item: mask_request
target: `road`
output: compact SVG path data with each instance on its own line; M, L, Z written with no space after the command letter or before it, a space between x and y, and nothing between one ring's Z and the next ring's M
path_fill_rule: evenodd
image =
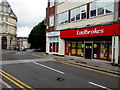
M78 67L74 65L60 62L54 61L48 58L49 59L46 59L41 57L33 56L36 54L33 52L7 51L3 51L2 58L3 56L2 70L0 70L3 74L1 75L3 76L2 80L9 85L6 87L19 88L29 88L33 89L38 88L40 89L45 88L85 88L106 89L120 89L119 86L119 76L118 76L111 74L107 74L104 72L97 72L88 68L80 67ZM42 54L41 55L42 57ZM44 55L43 56L44 58Z

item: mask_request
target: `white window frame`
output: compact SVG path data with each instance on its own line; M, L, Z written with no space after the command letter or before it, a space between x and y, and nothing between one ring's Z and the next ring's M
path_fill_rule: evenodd
M60 25L67 24L68 22L68 11L66 11L57 15L57 24Z
M71 22L75 22L76 21L83 20L87 18L87 5L83 5L81 6L70 10L70 23ZM76 19L77 13L78 15L77 8L79 11L80 19L76 20L77 18ZM85 13L86 13L86 17L82 19L82 14ZM82 7L85 7L85 11L83 13L82 11ZM74 15L75 19L74 21L71 20L73 18L71 16ZM73 11L73 15L72 13Z
M54 4L55 0L50 0L50 7L52 7L56 4Z
M58 43L58 47L59 49L59 36L55 36L53 37L49 37L49 46L51 42L52 45L52 47L54 42L56 47L57 45L56 43ZM58 50L58 52L56 52L57 50L55 47L55 52L51 51L53 52L51 53L58 53L60 51ZM49 49L50 49L50 48L49 47Z
M54 16L55 15L49 17L49 26L52 27L54 26Z
M5 25L5 32L8 33L8 25Z
M56 0L58 1L58 5L66 1L67 0Z
M110 2L110 0L98 0L97 1L91 2L90 5L89 15L90 17L91 18L99 16L101 16L114 13L114 0L111 0L112 2L112 4L110 4L106 5L106 3ZM102 14L98 15L98 6L97 5L100 5L98 4L97 4L98 2L102 2L103 1L104 3L103 7L104 9L104 14ZM92 3L96 3L96 9L96 16L91 16L91 5ZM106 13L106 10L105 12L106 8L106 7L111 6L113 5L113 11L110 13ZM106 1L106 2L105 3L105 1Z

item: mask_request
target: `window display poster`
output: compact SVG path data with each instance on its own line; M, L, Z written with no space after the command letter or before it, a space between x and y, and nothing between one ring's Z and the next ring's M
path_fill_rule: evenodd
M107 44L103 43L101 43L100 48L100 58L103 59L107 59Z
M78 49L78 55L81 55L82 53L82 49Z
M76 53L76 49L72 49L72 54L75 55Z
M76 53L76 43L74 42L72 42L72 48L71 52L74 56Z
M109 59L112 59L112 45L110 45L109 50Z

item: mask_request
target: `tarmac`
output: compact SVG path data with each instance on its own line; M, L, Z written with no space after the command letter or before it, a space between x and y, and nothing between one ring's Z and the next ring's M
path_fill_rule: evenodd
M46 54L42 52L36 52L37 56L38 56L42 57L46 59L51 59L64 62L77 65L85 67L94 69L102 71L111 73L115 74L120 75L120 67L119 66L115 66L111 65L111 62L109 61L101 60L97 60L87 59L79 57L71 56L59 56L50 54Z

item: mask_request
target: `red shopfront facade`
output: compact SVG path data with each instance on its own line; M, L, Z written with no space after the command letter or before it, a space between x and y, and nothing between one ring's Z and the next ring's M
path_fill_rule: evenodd
M115 36L119 36L120 39L120 23L115 23L117 24L104 25L100 26L96 26L87 28L75 29L64 30L60 32L60 38L65 39L65 55L74 56L84 57L88 59L99 59L104 60L111 61L112 55L112 38L114 35L115 33Z

